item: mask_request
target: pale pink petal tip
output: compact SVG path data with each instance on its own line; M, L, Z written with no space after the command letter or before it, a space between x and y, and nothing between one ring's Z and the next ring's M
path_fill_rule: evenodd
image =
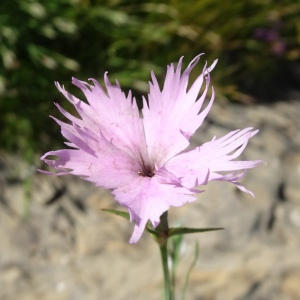
M138 242L138 241L142 235L144 231L146 224L145 222L140 222L142 223L138 225L136 224L135 223L134 229L129 241L130 244L134 244Z

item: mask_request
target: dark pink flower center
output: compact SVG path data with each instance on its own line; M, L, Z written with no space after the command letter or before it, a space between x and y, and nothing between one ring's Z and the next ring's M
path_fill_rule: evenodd
M147 177L152 177L156 174L149 168L145 168L141 171L138 171L138 173L140 176Z

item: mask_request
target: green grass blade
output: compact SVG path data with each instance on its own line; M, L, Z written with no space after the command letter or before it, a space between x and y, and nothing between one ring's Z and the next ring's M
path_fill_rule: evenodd
M191 272L195 266L198 258L199 256L199 247L198 242L195 242L195 247L194 258L191 265L190 266L186 275L184 284L181 295L181 300L185 300L184 299L188 284Z

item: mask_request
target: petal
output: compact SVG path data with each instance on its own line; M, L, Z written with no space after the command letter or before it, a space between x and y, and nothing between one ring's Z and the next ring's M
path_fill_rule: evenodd
M199 54L189 65L181 76L181 69L182 57L180 60L176 69L172 63L168 68L162 92L154 75L152 72L152 83L150 83L150 90L148 102L144 99L143 114L143 121L150 161L155 163L160 167L172 157L186 148L189 144L189 138L200 125L208 112L213 101L214 94L208 106L203 112L199 114L200 110L208 89L209 81L208 73L213 67L209 69L204 69L202 73L196 80L191 89L187 91L189 75L201 56ZM197 102L199 91L205 78L206 84L205 90Z
M239 188L244 191L248 191L238 183L238 180L243 177L245 171L238 175L235 171L253 168L262 162L261 160L247 161L233 161L244 149L251 137L259 131L252 131L251 127L243 130L238 130L231 132L219 139L214 139L190 151L182 153L172 158L166 163L165 168L177 177L179 177L183 185L191 188L194 181L196 185L206 184L208 181L215 180L227 181L235 184ZM220 174L217 172L231 172L228 174Z
M139 176L139 178L137 178L127 185L116 189L113 192L117 201L123 206L127 207L131 217L131 221L135 221L135 225L133 233L130 239L130 243L136 243L141 236L148 220L156 227L160 221L160 216L172 206L181 206L187 203L195 200L195 198L189 190L181 187L176 187L172 185L164 184L159 183L158 176L151 177L153 178Z
M244 192L248 193L253 197L255 197L253 193L238 182L245 174L246 172L246 170L241 171L243 172L238 173L237 171L229 174L224 175L215 173L211 174L211 176L210 180L214 180L231 182L232 183L239 189Z
M215 139L202 145L194 150L199 155L195 154L198 162L206 165L210 170L212 172L241 170L246 169L253 168L262 162L260 160L250 161L233 161L233 159L237 158L242 152L245 148L250 138L254 136L259 130L252 130L252 128L244 128L246 129L233 131L229 133L223 137L219 139Z
M83 177L85 180L90 181L99 186L110 189L116 188L127 184L137 177L139 177L138 172L141 168L140 163L127 153L119 149L107 140L103 135L99 134L98 140L93 140L90 134L81 132L81 140L76 137L69 136L70 140L77 145L79 149L68 149L46 152L41 158L44 162L53 167L60 172L56 175L71 174ZM48 159L47 156L53 156L58 157L55 159Z
M76 118L64 110L58 105L57 106L63 115L84 130L86 128L98 136L99 131L116 147L124 151L145 165L149 165L149 161L143 127L143 123L139 115L139 111L135 100L131 98L131 93L126 97L122 91L118 83L115 86L110 83L105 73L105 82L107 93L106 95L99 83L95 80L91 79L94 85L91 85L73 78L72 83L82 90L89 103L88 104L80 100L69 93L56 82L56 86L73 105L82 119Z
M197 186L202 185L206 185L208 181L210 171L208 167L204 164L200 164L195 160L195 154L191 151L186 153L177 155L166 163L165 168L175 176L179 178L181 185L191 189Z

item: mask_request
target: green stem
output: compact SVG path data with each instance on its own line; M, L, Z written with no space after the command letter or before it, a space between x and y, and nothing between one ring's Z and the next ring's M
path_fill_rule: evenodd
M168 212L165 212L160 218L160 223L156 228L157 233L158 231L158 236L156 236L156 239L159 245L163 270L164 278L164 299L167 300L174 300L174 292L172 286L170 275L170 272L168 266L168 259L167 242L169 237L168 216Z
M174 299L172 294L171 283L168 265L168 258L167 247L167 243L164 243L166 244L160 246L160 251L161 255L162 263L164 278L164 299L167 300L172 300Z

